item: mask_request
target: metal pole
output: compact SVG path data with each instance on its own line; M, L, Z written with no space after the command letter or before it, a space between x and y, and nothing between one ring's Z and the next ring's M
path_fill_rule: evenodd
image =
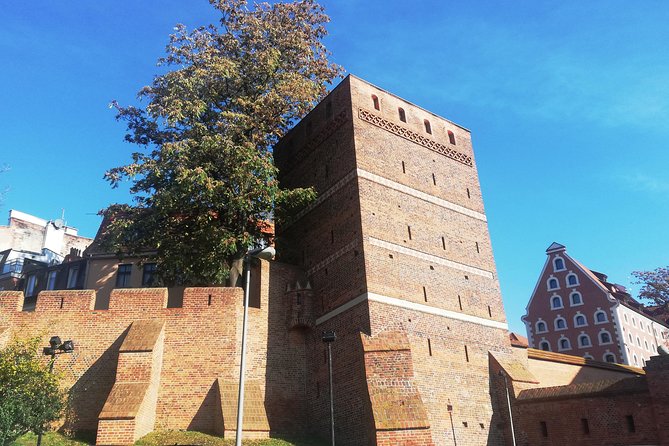
M333 392L333 380L332 363L331 342L327 342L328 350L328 357L329 379L329 386L330 408L331 434L331 445L335 446L335 426L334 415Z
M244 260L245 274L244 308L243 313L242 341L241 350L240 375L239 384L237 415L236 438L236 446L241 446L242 436L243 413L244 393L245 369L245 362L246 340L249 299L250 275L250 267L249 263L250 259L247 254Z
M506 374L502 372L502 376L504 377L504 381L505 385L507 401L508 408L510 420L510 424L513 444L513 446L516 446L516 443L514 427L512 412L510 398Z
M52 373L53 371L55 361L56 353L54 348L51 354L51 359L49 369L49 373ZM38 433L37 441L37 445L35 446L41 446L42 440L42 434L43 426L40 426L40 430Z

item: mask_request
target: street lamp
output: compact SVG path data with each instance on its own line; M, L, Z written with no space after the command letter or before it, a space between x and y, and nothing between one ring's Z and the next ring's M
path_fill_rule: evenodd
M242 434L244 393L245 371L245 362L246 342L247 324L249 300L250 278L250 264L251 258L258 258L268 260L273 259L276 250L272 247L254 249L247 252L244 258L245 278L244 301L241 354L240 373L238 397L236 436L236 446L241 446Z
M516 442L515 435L513 419L511 403L508 385L507 378L507 374L501 369L498 374L504 378L504 382L506 393L507 405L509 414L511 431L513 446L516 446Z
M55 361L56 355L64 353L72 353L74 349L74 344L72 340L61 342L61 338L57 336L52 336L49 341L50 347L43 347L43 355L52 357L51 358L49 369L49 373L52 373ZM38 435L37 442L37 446L41 446L42 436L42 429L40 428Z
M336 339L336 333L333 331L326 331L322 333L322 341L327 344L328 352L329 387L330 410L331 432L331 445L335 446L334 414L333 393L333 384L332 361L331 345Z

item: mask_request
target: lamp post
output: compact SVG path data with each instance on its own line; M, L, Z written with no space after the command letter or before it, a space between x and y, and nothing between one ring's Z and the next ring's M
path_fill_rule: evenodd
M516 443L514 427L510 397L506 373L501 369L498 374L504 378L504 383L506 392L507 404L510 420L511 433L512 437L513 446L516 446Z
M240 374L238 396L236 435L236 446L241 446L243 426L243 413L244 395L245 373L245 362L246 344L247 324L249 300L250 276L250 262L251 258L258 258L268 260L274 257L275 251L273 247L253 249L247 252L244 258L245 278L244 301L241 354L240 363Z
M52 373L56 357L57 354L68 353L72 353L74 349L74 345L73 341L69 340L61 343L61 338L57 336L52 336L49 341L50 347L43 347L43 355L51 357L49 368L49 373ZM41 446L42 436L42 429L40 426L40 430L38 433L37 446Z
M336 333L333 331L326 331L322 333L322 338L323 342L327 344L328 352L328 361L329 383L330 414L330 418L331 424L330 428L331 432L331 446L335 446L334 414L333 393L333 384L332 361L331 345L336 339Z

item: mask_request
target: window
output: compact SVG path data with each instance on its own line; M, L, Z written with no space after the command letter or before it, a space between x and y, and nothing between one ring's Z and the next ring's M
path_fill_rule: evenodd
M635 328L637 324L636 325L636 320L633 316L632 319L632 323Z
M552 277L547 280L548 290L552 290L559 289L559 283L557 279L553 277Z
M616 358L614 354L612 353L605 353L603 358L605 362L611 363L615 363L616 362Z
M432 134L430 122L426 119L425 118L424 123L426 133L431 134Z
M636 430L633 416L631 415L627 415L626 418L628 432L632 433L636 432Z
M627 314L624 314L624 318L625 322L628 322L628 318Z
M132 269L132 264L120 264L118 266L116 282L116 288L125 288L130 287L130 281Z
M568 286L575 286L579 285L578 277L575 274L571 273L568 275L567 276L567 282Z
M540 426L543 438L544 437L548 437L548 432L547 425L545 421L541 421L540 424Z
M647 341L645 339L644 341L645 349L648 351L650 351L649 345Z
M639 324L639 326L642 331L644 328L643 323L640 319Z
M607 314L603 311L599 310L595 312L595 323L599 324L600 323L604 323L608 322Z
M563 308L563 305L562 300L560 296L553 296L551 299L551 308L554 309L559 309Z
M633 356L633 359L634 365L638 366L639 365L638 360L638 358L635 353Z
M28 276L25 292L25 293L27 297L32 297L35 293L35 291L37 280L36 274Z
M584 435L588 435L590 434L590 430L588 420L587 418L581 418L581 423L582 431Z
M592 346L591 341L588 335L586 334L581 334L578 338L578 343L580 348L588 347Z
M569 350L571 349L571 347L569 339L562 337L559 341L559 349L560 351Z
M68 289L72 289L76 287L77 285L79 268L77 267L73 267L69 269L66 287Z
M147 263L143 265L142 286L145 287L150 287L154 285L156 270L156 263Z
M599 341L600 345L612 343L611 336L609 332L605 331L601 331L599 334Z
M585 359L594 360L594 357L591 355L587 353L583 355L584 360Z
M325 108L326 119L328 119L332 117L332 102L330 101L326 103L326 110Z
M578 292L572 292L570 295L570 302L571 306L576 306L581 305L583 304L582 295Z
M628 333L628 337L631 344L633 344L634 341L633 340L632 334L630 333Z
M587 326L587 321L584 315L580 314L576 314L574 318L574 324L576 327L580 327Z
M46 289L49 290L54 290L55 288L57 275L57 271L50 271L47 276L47 284Z
M555 319L554 324L555 330L563 330L567 328L566 321L564 318L560 317L559 317Z
M554 271L561 271L565 269L564 261L562 258L558 257L557 256L554 260Z
M407 123L406 122L406 116L405 112L403 108L398 108L398 112L400 121Z
M455 136L453 132L449 130L448 133L449 140L450 144L455 145L456 145L456 141Z
M380 110L380 106L378 97L376 95L372 95L372 99L374 108L376 110Z
M538 321L536 324L536 332L539 333L547 332L547 326L545 322L543 321Z
M540 349L544 351L551 351L550 345L549 342L544 340L540 344Z
M637 336L636 340L637 342L637 346L640 347L641 347L641 342L639 337Z

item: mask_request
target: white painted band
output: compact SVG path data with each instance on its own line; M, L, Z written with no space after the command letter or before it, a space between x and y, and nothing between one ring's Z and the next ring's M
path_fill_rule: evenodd
M486 278L493 279L494 277L493 273L485 270L436 256L412 249L399 245L371 237L369 237L370 244L376 246L431 262L474 274L479 275Z
M420 312L444 317L499 329L508 330L508 323L496 321L479 317L417 303L368 292L357 297L315 320L317 326L357 305L367 300L393 306Z
M487 221L485 214L478 212L437 197L417 190L361 169L357 169L357 176L398 191L411 196L454 211L482 221Z

